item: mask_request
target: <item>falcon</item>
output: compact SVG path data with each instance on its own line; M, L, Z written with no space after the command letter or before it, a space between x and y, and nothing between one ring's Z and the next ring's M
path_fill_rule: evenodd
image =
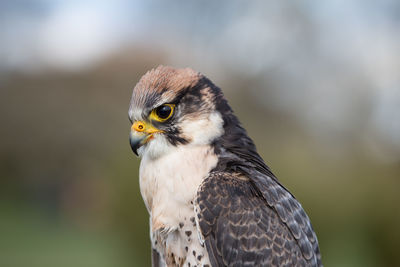
M179 69L164 66L160 66L146 73L134 87L129 110L129 118L132 124L130 134L130 144L133 152L141 158L139 173L140 192L150 216L150 236L152 247L152 266L322 266L317 238L309 219L301 205L289 191L280 183L258 153L254 144L231 109L221 90L203 75L189 68Z

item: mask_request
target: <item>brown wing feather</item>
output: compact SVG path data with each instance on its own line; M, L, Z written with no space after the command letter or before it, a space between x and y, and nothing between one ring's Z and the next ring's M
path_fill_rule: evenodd
M297 227L300 233L294 233L288 225L295 223L294 217L304 216L300 213L292 213L298 209L299 204L292 207L286 208L282 203L281 208L286 211L277 211L263 196L265 192L261 192L246 178L238 177L222 172L214 172L202 184L197 197L199 226L204 238L212 266L320 266L316 254L320 254L312 249L311 256L303 254L302 246L313 247L310 240L306 237L302 227ZM280 213L284 213L286 221L282 220ZM300 219L308 221L308 217ZM275 204L280 203L275 198ZM313 232L311 236L316 237ZM288 216L291 212L293 216Z

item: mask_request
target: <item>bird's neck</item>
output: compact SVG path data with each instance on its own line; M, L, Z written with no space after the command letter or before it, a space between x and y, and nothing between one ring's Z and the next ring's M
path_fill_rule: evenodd
M232 110L225 99L221 98L218 103L219 111L222 115L224 122L224 134L218 138L212 143L216 154L218 157L218 163L214 170L219 171L235 172L247 175L249 174L249 166L255 170L273 177L274 175L258 153L255 145L252 139L248 135L245 129L241 125L237 117L234 115Z
M193 206L192 202L194 198L198 188L203 180L208 174L217 164L217 157L214 153L213 148L209 145L183 145L177 147L164 156L157 158L144 157L141 162L140 167L140 187L143 199L152 218L153 227L172 227L179 224L180 217L186 217L185 213L193 212Z

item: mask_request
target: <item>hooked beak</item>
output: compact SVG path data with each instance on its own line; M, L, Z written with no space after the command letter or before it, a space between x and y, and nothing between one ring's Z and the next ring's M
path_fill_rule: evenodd
M132 149L132 150L138 157L138 153L137 150L145 143L143 142L146 137L145 135L141 136L137 136L134 132L131 132L130 135L129 142L130 140L130 145Z
M130 137L130 145L134 153L138 156L138 149L142 146L144 145L152 139L153 139L153 134L163 132L152 125L150 123L146 123L142 121L137 121L135 122L134 122L131 128Z

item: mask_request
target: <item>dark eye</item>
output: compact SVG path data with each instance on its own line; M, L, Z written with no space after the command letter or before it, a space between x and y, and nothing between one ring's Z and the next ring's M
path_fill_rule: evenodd
M154 116L156 120L163 121L164 121L171 117L173 112L174 105L170 104L165 104L158 107L154 110L155 116Z
M164 119L168 118L172 111L172 108L170 106L164 105L162 106L161 106L156 109L156 113L159 118Z

